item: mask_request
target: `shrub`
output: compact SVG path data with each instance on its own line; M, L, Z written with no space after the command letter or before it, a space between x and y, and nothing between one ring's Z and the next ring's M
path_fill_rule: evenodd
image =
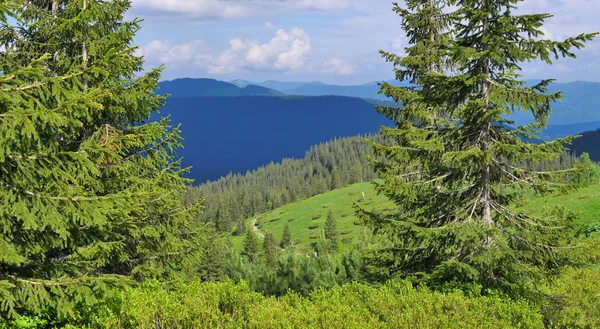
M545 285L542 290L550 296L549 301L544 304L543 311L547 325L552 327L561 328L600 328L600 274L597 270L568 268L563 271L559 277Z
M313 216L312 215L312 220L316 220L320 218L321 216L321 214L317 214Z
M315 229L319 227L319 225L317 224L312 224L308 226L308 229Z
M408 283L400 281L389 283L379 288L357 283L317 290L304 297L296 293L289 293L281 298L267 297L250 290L246 284L220 283L193 283L179 286L172 291L156 283L127 291L117 324L114 317L105 320L113 324L113 328L137 328L141 329L162 328L334 328L530 328L543 328L542 316L528 303L485 297L469 298L460 293L445 294L414 288ZM99 324L104 324L104 318L94 320Z

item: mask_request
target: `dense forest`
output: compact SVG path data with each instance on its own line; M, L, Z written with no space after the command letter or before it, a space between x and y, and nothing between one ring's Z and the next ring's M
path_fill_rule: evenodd
M273 163L244 174L230 174L216 181L205 183L197 187L192 187L186 195L186 200L194 201L202 198L205 207L199 217L204 222L212 222L219 232L229 232L234 227L239 235L245 231L244 222L250 217L311 196L354 183L368 181L377 176L367 161L367 156L374 155L372 149L364 142L364 138L379 140L377 135L339 139L309 148L303 159L285 159L279 163Z
M583 34L561 41L539 39L547 14L515 15L516 0L410 0L392 6L408 39L404 57L381 50L381 57L392 65L397 79L411 85L381 82L379 92L392 100L378 104L371 111L385 123L378 134L339 139L312 147L302 159L290 159L193 187L177 151L183 146L182 130L157 114L170 99L157 93L162 67L147 71L132 42L141 20L126 20L131 0L16 0L0 3L0 104L0 329L33 328L394 328L403 327L600 328L600 213L597 206L600 170L587 153L567 154L571 136L532 144L536 131L547 126L552 104L563 96L549 90L552 79L529 85L518 74L521 62L570 57L598 34ZM334 206L320 207L318 215L307 220L315 231L309 252L297 250L293 231L287 225L280 236L259 228L253 216L270 210L284 214L282 206L366 180L392 207L371 207L360 188L348 197L357 201L343 213L351 212L359 219L350 225L358 232L350 248L340 249L339 214ZM342 106L358 102L340 97L339 107L326 114L342 127L346 119L363 120L364 100L352 112ZM512 128L504 115L516 111L531 114L536 124ZM244 235L239 253L231 243L231 234ZM568 195L575 208L565 207L558 202ZM256 109L244 108L249 118ZM202 154L203 144L192 146ZM252 149L238 157L252 156Z

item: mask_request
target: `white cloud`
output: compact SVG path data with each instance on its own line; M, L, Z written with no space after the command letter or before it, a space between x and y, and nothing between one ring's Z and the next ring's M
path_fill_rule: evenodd
M274 28L273 24L269 22L265 22L264 25L265 28L270 29L274 29Z
M271 70L288 71L300 69L304 65L311 50L310 38L301 28L295 27L288 31L281 29L277 30L275 36L268 42L262 44L254 40L244 40L237 38L229 41L229 48L215 56L202 41L196 40L181 44L173 44L168 41L155 40L140 49L138 53L145 56L150 62L160 62L172 68L186 67L196 69L202 69L212 74L225 74L238 72L242 70Z
M320 72L331 74L348 75L354 73L354 69L350 64L343 61L336 57L335 57L321 65L322 71Z
M200 66L207 65L211 60L210 49L202 40L195 40L182 44L174 44L167 40L155 40L138 50L138 55L143 55L146 59L168 65L172 68L184 68L189 65Z
M217 58L216 62L208 67L210 73L220 74L225 73L231 73L243 69L264 69L293 70L298 69L304 65L306 57L311 50L311 46L309 36L300 28L296 27L287 32L282 29L277 30L276 35L267 43L261 45L258 41L248 40L234 39L230 41L230 47Z

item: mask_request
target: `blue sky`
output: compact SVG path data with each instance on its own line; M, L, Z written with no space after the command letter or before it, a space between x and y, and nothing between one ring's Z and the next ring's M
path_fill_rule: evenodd
M253 81L275 80L288 81L317 81L343 85L356 84L393 78L392 67L378 56L379 49L400 53L406 44L399 17L391 11L392 5L390 0L133 0L133 6L128 15L143 18L142 30L136 36L136 44L140 46L139 53L145 56L148 67L166 64L163 80L184 77L207 77L223 80L243 79ZM556 16L546 22L546 38L558 40L584 32L600 31L600 0L524 0L520 7L523 12L551 12ZM563 82L579 80L600 81L600 37L581 51L577 51L578 60L567 59L558 61L552 66L534 62L522 66L525 78L555 78Z

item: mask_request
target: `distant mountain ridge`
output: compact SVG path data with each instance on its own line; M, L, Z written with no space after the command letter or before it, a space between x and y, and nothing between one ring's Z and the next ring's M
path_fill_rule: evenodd
M600 83L596 82L573 81L575 82L563 83L554 82L548 87L550 94L563 90L563 94L564 98L552 104L552 113L549 119L549 125L553 126L552 129L556 131L560 131L555 127L561 125L573 125L596 122L600 122ZM313 96L322 95L332 95L368 98L381 100L390 99L378 93L380 87L374 82L361 85L353 86L319 85L315 84L306 84L295 88L280 91L287 94L292 94ZM518 112L510 115L510 119L514 121L516 125L524 125L532 122L533 118L530 113ZM563 131L570 131L565 135L557 136L553 133L551 133L554 138L582 132L587 130L600 128L600 126L595 123L581 129L574 126L575 130L563 129ZM397 86L407 86L407 83L393 80L387 82ZM538 82L535 80L528 80L529 83Z
M196 79L188 78L182 78L169 81L164 81L159 83L159 89L156 91L161 94L170 94L172 98L207 97L230 97L253 96L283 96L284 94L278 91L261 86L248 84L243 87L227 82L211 79L200 78Z
M370 82L360 85L330 85L315 81L311 82L290 82L270 80L261 82L254 82L243 80L234 80L229 83L210 79L199 79L203 80L211 80L214 85L210 91L193 92L194 89L200 90L203 86L192 79L180 79L170 82L161 82L161 92L172 89L174 97L232 96L278 96L289 95L312 96L341 96L362 98L378 100L390 100L386 97L378 93L379 87L376 82ZM596 82L575 81L566 83L553 82L549 87L549 92L553 93L563 89L564 98L551 105L553 110L548 123L556 131L566 131L570 134L580 133L587 130L600 128L595 122L600 122L600 83ZM510 115L510 119L515 121L515 125L523 125L532 122L532 115L524 112L518 112ZM543 139L561 137L566 135L562 132L557 134L550 131L549 135L544 135ZM385 81L397 86L407 86L407 82L400 82L396 80ZM581 129L577 128L575 124L594 123ZM570 128L555 129L558 125L574 125ZM195 84L197 87L189 88L185 83ZM539 80L527 80L530 85ZM177 90L174 85L181 86L183 90ZM227 86L226 91L223 90L223 86Z

